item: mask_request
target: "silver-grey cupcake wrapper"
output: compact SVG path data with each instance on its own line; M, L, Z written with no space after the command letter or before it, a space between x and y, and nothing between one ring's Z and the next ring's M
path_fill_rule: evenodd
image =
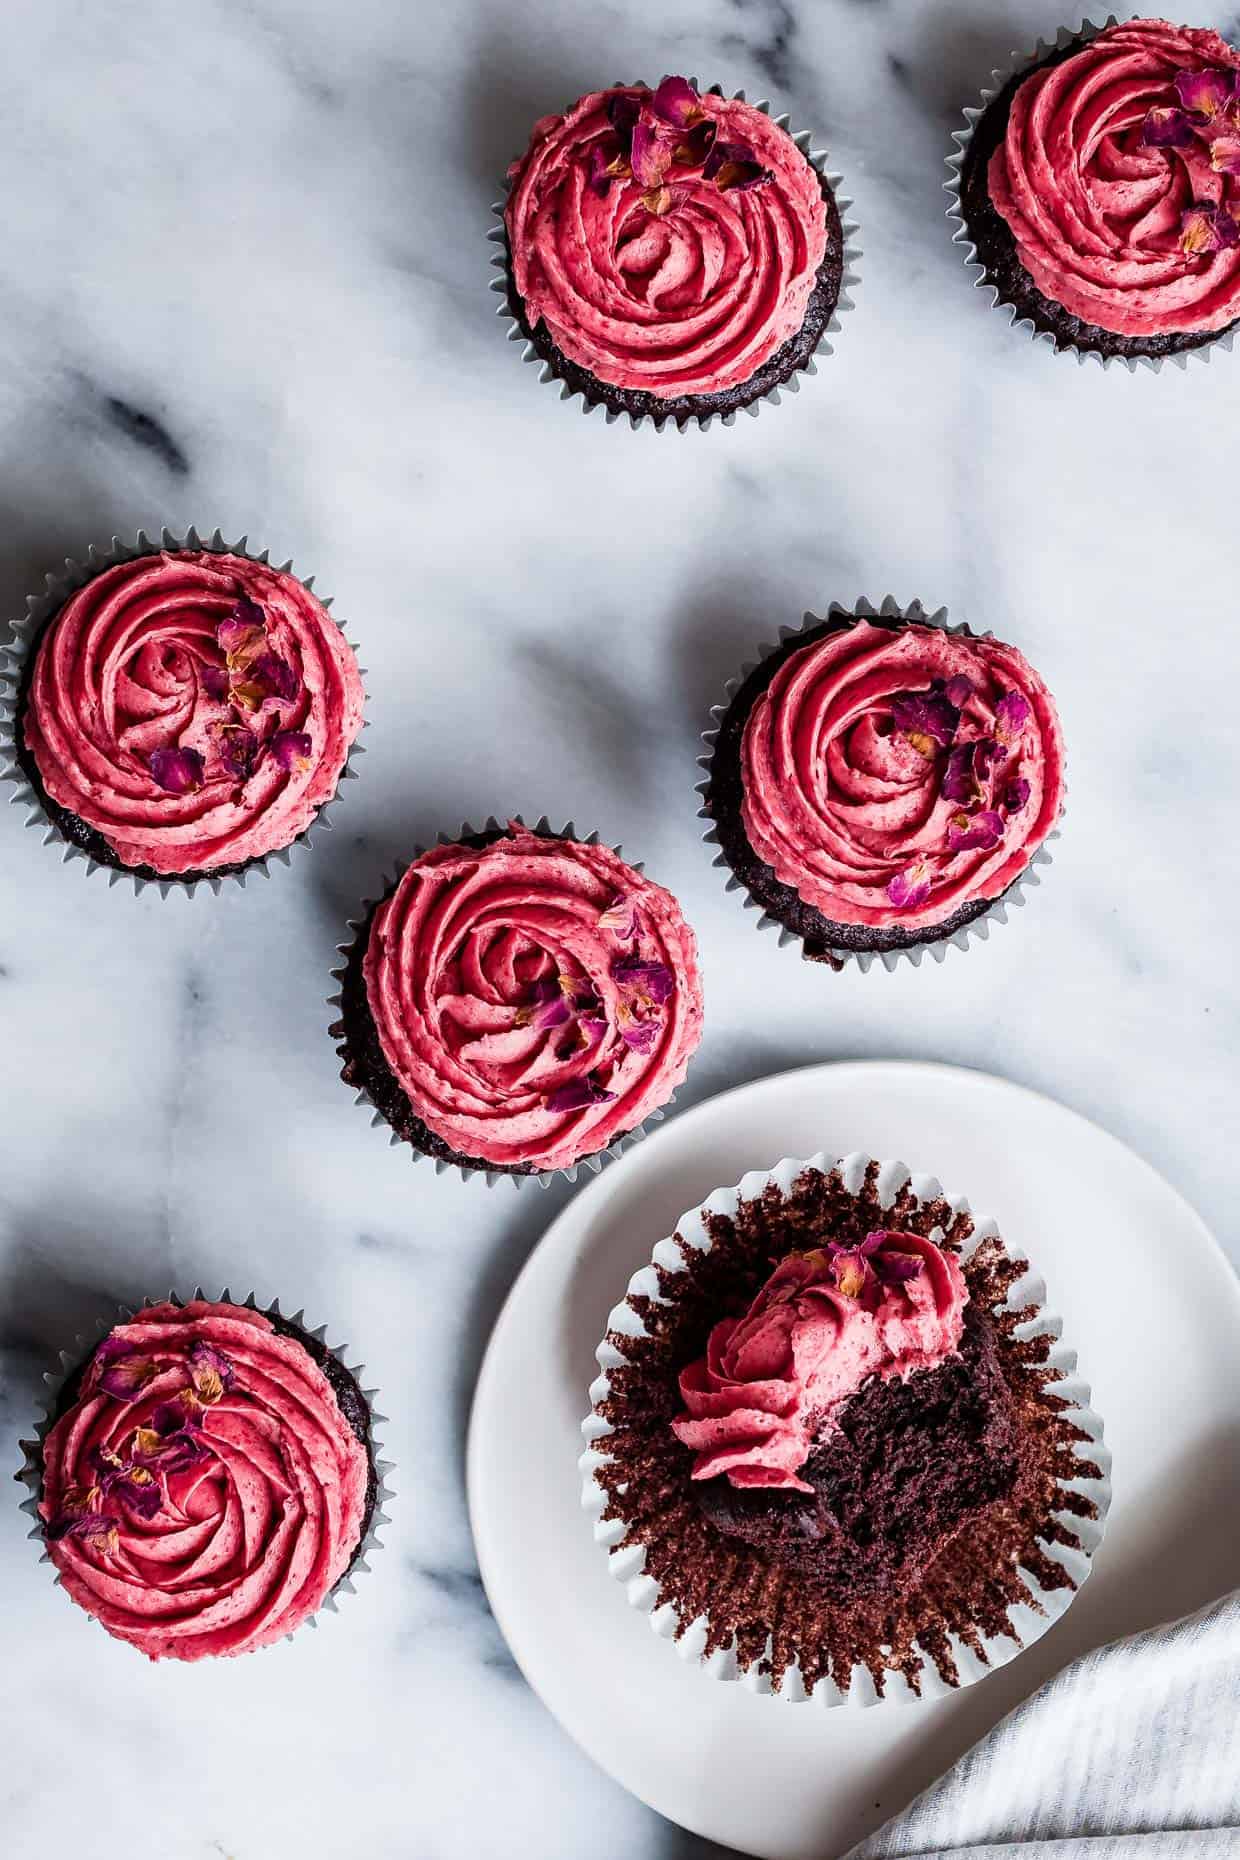
M108 1319L98 1318L92 1334L76 1336L72 1350L59 1352L59 1368L44 1374L47 1396L32 1438L19 1441L24 1463L13 1477L29 1491L19 1508L33 1520L27 1538L42 1545L41 1563L51 1563L39 1506L43 1492L43 1451L45 1438L55 1422L58 1400L65 1382L79 1369L113 1327L141 1319L144 1310L161 1301L181 1305L197 1300L241 1306L292 1324L323 1345L354 1380L366 1404L370 1426L369 1455L378 1483L373 1509L365 1533L350 1564L321 1603L319 1610L297 1626L316 1626L319 1612L337 1613L338 1597L355 1593L354 1576L370 1572L369 1557L385 1547L378 1531L392 1521L385 1507L395 1495L387 1477L395 1470L394 1463L382 1457L383 1447L374 1429L389 1419L375 1408L379 1389L362 1387L364 1364L350 1365L345 1358L349 1346L328 1344L326 1326L308 1327L302 1310L285 1316L278 1300L262 1305L252 1291L243 1299L235 1299L226 1287L216 1299L197 1286L187 1299L170 1290L165 1300L148 1299L137 1309L121 1305ZM282 1638L292 1640L297 1628ZM56 1586L62 1586L60 1576L55 1574Z
M1052 331L1039 330L1033 321L1004 299L979 259L969 231L961 199L963 168L978 121L1015 74L1029 70L1054 53L1075 44L1084 45L1119 20L1111 13L1101 25L1084 18L1077 28L1060 28L1052 40L1039 40L1032 52L1013 52L1006 66L992 71L989 86L982 88L980 104L964 109L965 127L952 135L956 150L945 158L950 177L943 185L950 198L946 216L953 227L952 242L964 248L964 262L976 289L988 291L992 307L1005 311L1010 325L1058 353L1073 354L1079 364L1091 360L1105 368L1122 366L1134 374L1140 366L1157 373L1168 360L1183 370L1191 360L1208 361L1215 349L1232 350L1235 331L1230 329L1193 348L1163 356L1118 356L1059 340Z
M533 1181L545 1188L560 1177L574 1183L583 1168L596 1175L609 1157L616 1157L646 1137L650 1125L660 1122L675 1103L676 1092L671 1093L663 1105L650 1111L642 1122L604 1148L566 1167L529 1174L474 1167L432 1156L410 1143L391 1128L365 1088L357 1088L354 1103L370 1110L372 1128L388 1128L390 1147L404 1147L414 1163L432 1163L437 1176L454 1171L464 1180L481 1177L492 1188L502 1181L518 1186ZM349 939L337 946L343 962L331 974L339 985L338 990L326 999L335 1020L343 1006L343 992L349 956L373 909L389 894L412 864L429 849L415 845L411 860L399 861L385 877L376 897L362 902L358 915L348 920ZM586 835L579 834L570 820L562 829L553 828L547 815L536 821L533 831L587 845L603 843L597 829ZM480 829L465 821L457 834L439 834L436 845L456 844L482 832L502 832L504 824L491 815ZM336 1050L342 1061L350 1056L349 1040L342 1036L336 1043ZM644 872L643 862L627 861L633 871ZM608 849L623 858L622 846L613 844ZM524 826L523 817L516 813L509 818Z
M863 596L848 605L833 600L825 617L806 612L799 627L782 626L776 642L758 646L756 654L725 687L723 702L712 707L712 726L702 734L704 750L697 760L705 775L695 788L702 801L697 814L711 824L703 836L705 844L721 847L708 802L714 752L721 724L743 683L758 666L788 641L837 617L888 619L938 627L949 633L969 637L988 637L989 629L979 633L964 623L949 623L946 607L928 612L919 600L904 607L888 594L877 607ZM967 949L970 940L988 941L991 923L1006 924L1009 910L1024 907L1027 891L1041 884L1041 872L1053 862L1049 844L1060 836L1056 826L1013 884L984 912L948 936L893 950L878 951L830 950L830 956L839 966L852 961L864 974L879 961L889 973L904 959L918 967L926 955L941 964L950 948ZM721 848L712 863L727 873L725 889L742 894L743 907L758 914L757 929L778 931L779 947L804 941L794 932L764 911L732 869Z
M777 128L784 129L833 193L840 217L843 240L843 269L839 297L812 355L785 380L745 406L722 414L710 412L676 418L669 414L624 414L565 382L526 337L507 300L510 266L510 256L504 215L510 183L491 209L496 222L486 237L499 249L490 262L497 273L489 288L502 298L495 315L507 323L507 340L524 343L522 362L540 364L538 382L559 387L561 401L580 396L582 413L589 415L602 408L607 425L626 418L633 429L649 423L660 433L669 425L682 432L694 424L705 432L715 421L724 426L734 426L739 411L755 417L764 405L778 405L784 393L798 393L802 375L816 375L818 358L834 352L833 338L841 332L841 316L856 307L848 291L861 281L857 266L863 252L856 240L861 228L847 217L854 203L842 194L843 176L830 170L828 153L812 147L811 131L793 131L788 114L772 116L770 102L764 99L751 106L770 117ZM723 87L716 83L706 94L724 97ZM747 102L743 89L732 94L734 101Z
M206 539L191 525L181 538L165 527L157 542L141 529L131 545L114 536L105 550L92 545L84 563L67 557L61 574L45 576L45 592L28 597L25 616L11 623L12 641L0 647L0 782L13 785L10 803L26 808L25 826L42 831L44 844L61 843L63 862L83 861L88 876L97 871L107 874L109 887L128 878L136 894L151 886L165 898L173 891L192 894L202 885L217 893L230 881L244 887L250 875L270 877L269 864L274 859L287 866L296 847L312 848L314 834L332 829L331 811L340 799L340 783L357 778L352 762L366 752L357 741L351 746L332 798L323 804L309 826L287 846L246 862L238 872L217 876L147 878L130 869L104 864L65 837L50 817L17 757L17 734L20 692L27 659L43 629L73 593L106 569L125 562L165 552L201 551L238 556L268 566L270 551L252 552L244 535L235 543L226 542L217 528ZM277 566L277 572L289 575L313 593L314 577L296 576L291 559ZM332 599L317 595L320 604L330 611Z

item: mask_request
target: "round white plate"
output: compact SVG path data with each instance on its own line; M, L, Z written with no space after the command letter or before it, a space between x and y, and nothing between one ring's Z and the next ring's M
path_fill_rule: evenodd
M773 1860L831 1860L896 1812L1021 1699L1082 1651L1210 1601L1237 1580L1234 1549L1240 1534L1240 1283L1198 1217L1148 1165L1096 1126L1054 1102L986 1074L932 1064L867 1062L808 1067L743 1086L676 1117L584 1188L553 1224L518 1277L492 1336L475 1395L468 1448L468 1498L480 1569L494 1614L530 1684L573 1737L619 1782L665 1816L713 1840ZM1080 1356L1113 1453L1114 1506L1092 1577L1061 1621L1033 1647L976 1686L940 1702L823 1712L720 1683L680 1661L628 1604L580 1506L579 1426L607 1313L658 1239L715 1188L783 1157L822 1149L840 1154L861 1148L937 1175L1035 1259Z

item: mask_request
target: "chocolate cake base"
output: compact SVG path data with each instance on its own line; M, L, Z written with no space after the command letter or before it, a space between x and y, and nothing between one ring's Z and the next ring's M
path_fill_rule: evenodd
M1011 1393L999 1365L996 1338L988 1319L972 1304L968 1305L959 1355L902 1381L873 1379L839 1408L829 1433L814 1448L797 1475L814 1487L814 1495L732 1487L725 1475L693 1486L696 1500L705 1517L726 1537L753 1546L769 1561L800 1572L842 1606L859 1596L898 1596L917 1586L954 1537L991 1506L1010 1497L1020 1479L1022 1437Z
M1081 320L1039 290L1019 258L1013 233L991 200L988 181L989 160L1005 136L1013 99L1022 82L1037 70L1053 67L1078 52L1089 39L1080 39L1014 74L986 109L976 125L961 168L961 213L989 282L997 288L1001 302L1013 306L1021 318L1031 320L1038 331L1051 334L1059 351L1074 349L1097 352L1103 356L1130 359L1167 357L1210 345L1228 332L1172 332L1148 336L1125 336ZM1240 328L1239 321L1227 327Z
M377 1506L380 1482L376 1467L370 1408L356 1379L322 1341L281 1315L257 1307L277 1332L298 1342L326 1376L350 1430L367 1452L367 1483L363 1514L358 1542L331 1593L348 1577L363 1552ZM97 1345L66 1378L59 1391L48 1425L54 1425L73 1405L99 1346ZM135 1312L135 1321L141 1321L142 1311Z
M857 624L860 616L847 613L793 635L754 668L733 697L719 727L711 757L703 809L713 821L719 845L733 873L764 912L802 940L804 958L840 970L845 965L841 952L874 954L918 947L944 939L991 910L1000 898L970 901L936 924L918 929L838 923L804 900L794 888L779 881L772 867L760 858L748 840L743 821L742 741L751 709L786 660L809 643ZM896 631L911 623L882 616L866 616L870 624Z
M503 245L508 308L524 336L557 377L575 392L580 392L591 406L601 404L615 414L650 418L659 423L669 419L680 425L710 416L732 414L761 399L806 366L813 356L842 294L844 267L844 232L834 193L824 176L818 175L826 209L827 244L800 330L786 341L750 378L730 389L710 394L685 394L667 398L642 390L620 388L600 378L588 369L570 360L553 340L542 320L532 326L514 279L506 227Z
M706 1215L709 1250L678 1241L684 1269L655 1268L659 1294L627 1297L646 1334L608 1333L620 1361L607 1369L608 1391L594 1409L610 1426L594 1476L606 1494L602 1517L625 1525L621 1543L644 1547L644 1573L659 1584L659 1604L674 1607L682 1632L695 1620L708 1624L703 1656L730 1646L740 1667L768 1674L776 1690L794 1664L808 1690L827 1677L846 1690L856 1666L867 1668L880 1695L892 1671L919 1690L923 1659L931 1660L947 1685L959 1684L953 1635L985 1663L987 1641L1014 1636L1008 1610L1035 1601L1023 1571L1046 1592L1074 1587L1072 1575L1043 1546L1080 1544L1066 1519L1096 1517L1094 1503L1063 1483L1100 1476L1098 1467L1073 1451L1086 1438L1054 1391L1061 1374L1050 1366L1048 1337L1017 1335L1032 1310L1008 1310L1008 1293L1025 1268L1008 1257L999 1238L986 1238L961 1262L978 1335L990 1334L996 1370L1006 1386L1011 1448L1020 1469L1008 1492L987 1494L984 1475L965 1524L937 1547L923 1530L918 1580L863 1594L854 1583L833 1591L815 1573L774 1556L768 1546L740 1539L734 1511L723 1528L703 1510L702 1486L691 1479L693 1454L676 1440L670 1424L682 1411L677 1377L705 1348L711 1329L721 1317L743 1314L780 1259L832 1239L849 1246L878 1226L921 1233L959 1255L972 1233L972 1219L943 1200L919 1204L906 1185L888 1207L878 1197L878 1164L871 1164L859 1194L850 1194L837 1171L806 1170L786 1195L773 1187L731 1215ZM861 1530L865 1503L859 1481L852 1487L853 1528ZM875 1525L883 1503L881 1485L874 1498ZM933 1507L933 1495L923 1490L919 1503ZM996 1462L1006 1450L996 1436ZM992 1382L989 1401L1002 1405ZM892 1502L889 1531L900 1507Z
M457 1150L431 1130L415 1110L386 1059L369 1004L363 966L375 913L395 889L399 879L371 906L346 955L340 989L341 1013L328 1029L342 1061L340 1077L353 1088L364 1091L376 1109L403 1141L435 1160L476 1172L528 1176L544 1173L533 1163L502 1164L470 1156ZM501 828L463 836L457 843L480 850L506 836ZM627 1131L610 1140L613 1144L622 1141ZM543 837L556 838L554 833L543 832Z

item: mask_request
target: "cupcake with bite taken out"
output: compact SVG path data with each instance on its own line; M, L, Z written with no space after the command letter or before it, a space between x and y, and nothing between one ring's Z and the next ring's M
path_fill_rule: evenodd
M669 76L654 89L636 83L593 92L535 125L528 152L512 165L499 229L502 308L550 380L615 415L684 425L753 408L810 369L849 300L844 206L822 158L764 109Z
M925 614L919 604L902 611L889 599L880 610L858 602L855 611L833 605L825 621L813 617L731 684L707 740L702 812L733 880L764 918L801 943L805 957L838 968L849 958L893 964L901 952L942 951L1014 898L1057 827L1065 800L1064 753L1058 714L1046 684L1016 647Z
M310 585L215 538L203 547L193 532L181 544L166 532L160 548L140 536L137 551L120 546L69 573L31 604L0 679L0 770L70 852L135 881L186 888L244 875L304 837L335 796L363 722L364 693L354 650Z
M344 1078L414 1152L469 1174L547 1177L599 1159L659 1113L681 1082L701 1036L703 1007L695 938L672 895L603 844L513 820L418 853L376 904L366 906L346 946L333 1027Z
M1053 49L1043 46L985 93L950 162L956 240L968 244L971 270L1013 319L1060 349L1136 365L1206 350L1240 324L1240 53L1214 32L1157 19L1137 19L1061 35Z
M57 1580L73 1600L110 1633L152 1658L186 1661L248 1653L285 1637L324 1607L364 1563L387 1492L373 1442L370 1397L337 1350L280 1313L225 1298L154 1304L116 1324L64 1377L37 1440L27 1443L24 1477Z

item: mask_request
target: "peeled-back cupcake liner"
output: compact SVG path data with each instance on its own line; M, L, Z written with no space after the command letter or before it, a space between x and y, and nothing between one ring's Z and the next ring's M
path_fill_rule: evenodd
M702 1205L689 1211L653 1249L652 1263L632 1276L625 1299L609 1313L606 1332L595 1353L602 1372L588 1390L592 1409L580 1425L587 1446L578 1463L583 1478L582 1506L593 1521L594 1539L607 1550L610 1574L624 1586L630 1606L646 1615L655 1634L672 1642L681 1658L719 1681L740 1681L752 1692L825 1707L874 1705L881 1699L868 1668L854 1665L846 1688L825 1676L808 1690L797 1664L789 1665L778 1690L769 1676L770 1639L764 1656L741 1668L733 1641L704 1657L709 1622L704 1614L684 1623L672 1602L661 1602L659 1581L644 1573L645 1546L623 1543L630 1526L621 1518L604 1518L608 1497L596 1474L609 1460L606 1443L614 1428L596 1410L610 1393L609 1372L627 1361L616 1337L644 1337L646 1328L630 1298L664 1301L659 1276L687 1270L677 1239L704 1253L714 1247L704 1216L735 1214L740 1203L760 1198L769 1187L787 1195L803 1172L839 1170L846 1190L858 1194L873 1159L859 1151L839 1159L820 1151L806 1160L785 1158L768 1171L750 1171L734 1186L716 1190ZM1037 1309L1015 1332L1021 1340L1043 1335L1050 1341L1046 1369L1061 1372L1053 1396L1085 1438L1073 1444L1073 1453L1100 1474L1058 1481L1060 1491L1091 1502L1097 1515L1085 1519L1069 1508L1051 1514L1077 1538L1079 1547L1038 1539L1040 1552L1066 1570L1076 1587L1044 1590L1023 1565L1017 1565L1031 1600L1009 1608L1013 1637L980 1636L984 1660L955 1633L948 1635L959 1678L955 1686L944 1680L929 1652L915 1641L921 1660L917 1691L901 1671L886 1670L882 1698L908 1703L949 1696L1010 1661L1040 1638L1063 1615L1091 1572L1093 1557L1102 1541L1111 1500L1110 1452L1103 1442L1103 1419L1092 1409L1090 1387L1078 1371L1076 1351L1062 1341L1062 1319L1046 1307L1046 1286L1022 1252L1004 1242L1007 1257L1024 1268L1000 1309ZM919 1204L945 1197L955 1214L971 1212L966 1198L945 1195L936 1177L912 1172L902 1161L879 1162L879 1195L886 1208L907 1183ZM960 1257L968 1259L980 1243L1000 1232L994 1220L978 1216Z
M288 866L295 848L311 849L314 833L329 831L335 822L328 816L340 800L340 783L357 778L353 760L366 752L357 740L351 745L334 792L318 811L309 825L286 846L247 861L235 871L222 874L148 877L128 867L105 864L66 837L49 814L18 757L18 730L27 668L43 631L74 593L99 574L118 564L164 553L207 552L236 556L270 566L270 551L252 552L244 535L235 543L226 542L218 528L206 539L191 525L181 538L165 527L157 542L141 529L131 545L114 536L107 548L90 547L85 562L68 558L60 575L47 574L45 592L27 597L25 616L11 623L12 641L0 649L0 782L13 785L10 803L27 809L25 826L42 831L44 844L60 843L63 862L82 861L88 874L106 872L109 885L131 880L135 894L152 887L164 897L175 891L192 894L202 885L218 894L226 883L235 882L243 888L251 875L269 877L272 859ZM295 575L291 559L275 567L314 593L314 578ZM332 599L316 595L321 606L330 611Z
M660 1122L675 1103L675 1091L639 1123L605 1147L564 1168L525 1173L479 1167L438 1157L416 1147L392 1128L365 1088L355 1088L354 1103L370 1111L372 1128L387 1128L390 1147L405 1147L413 1163L432 1164L437 1176L454 1171L464 1180L481 1177L491 1189L504 1180L517 1186L534 1181L545 1188L559 1177L573 1183L582 1168L596 1175L606 1161L645 1139L651 1125ZM333 1026L342 1009L349 956L366 928L373 911L391 892L412 864L430 848L418 844L409 860L398 861L384 879L377 896L363 900L358 915L347 920L348 940L336 946L343 960L331 973L339 987L326 1001L333 1012ZM561 829L554 828L545 814L534 824L533 832L589 845L603 844L598 830L580 835L571 820ZM481 833L503 833L504 824L491 815L480 829L465 821L457 834L439 834L435 845L457 844ZM346 1034L334 1039L338 1056L347 1061L351 1051ZM644 874L644 862L628 860L631 869ZM607 845L619 857L623 857L622 845ZM522 816L516 813L509 818L522 826L526 824Z
M785 130L833 194L840 219L843 242L840 294L813 352L789 377L746 405L722 414L713 411L680 417L655 413L625 414L561 378L551 361L541 356L514 315L509 300L510 287L515 292L511 270L511 257L504 215L511 184L491 207L496 223L487 234L488 241L500 248L490 262L497 273L489 288L502 298L495 315L507 324L507 340L524 344L521 361L540 364L538 382L559 387L561 400L582 399L581 411L588 416L601 407L608 425L625 418L633 429L649 424L661 433L670 425L681 432L694 425L704 431L714 423L732 427L741 411L755 417L764 405L778 405L783 394L799 392L802 375L817 375L818 359L834 352L833 338L841 332L841 317L856 306L848 291L861 281L857 267L863 251L857 241L861 226L847 217L855 202L842 194L844 176L830 170L828 152L812 147L812 132L792 130L788 113L772 116L770 101L762 100L751 106L771 118L776 127ZM723 87L715 83L705 94L725 97ZM731 101L748 102L744 89L732 93ZM695 78L690 80L695 89L700 89Z
M1058 338L1053 331L1041 330L1014 305L1003 298L1000 288L992 282L972 240L962 204L963 169L978 122L1014 75L1031 70L1049 56L1075 45L1085 46L1102 31L1119 23L1117 15L1110 14L1101 25L1084 18L1076 28L1061 27L1052 39L1039 39L1032 52L1012 52L1006 65L992 71L989 85L982 88L980 104L964 108L965 127L952 134L956 150L945 158L950 177L942 184L949 196L948 219L953 228L952 242L964 248L964 263L976 289L988 291L992 308L1005 311L1009 325L1057 353L1074 355L1079 364L1091 360L1106 368L1119 365L1134 374L1140 365L1156 373L1169 361L1183 370L1193 358L1207 363L1215 349L1231 350L1236 332L1234 326L1192 348L1161 356L1131 356L1111 355Z
M382 1457L383 1447L374 1429L389 1419L374 1407L380 1390L361 1386L364 1364L350 1365L346 1360L348 1344L328 1344L326 1324L312 1329L304 1324L303 1309L288 1317L281 1312L279 1300L261 1305L252 1291L243 1299L235 1299L226 1287L216 1298L197 1286L188 1299L171 1290L165 1299L147 1299L141 1307L118 1306L108 1318L99 1317L91 1334L78 1334L71 1350L59 1351L59 1368L42 1376L48 1392L32 1438L19 1441L24 1461L14 1479L27 1487L29 1495L19 1506L33 1521L27 1537L43 1546L39 1562L51 1564L39 1505L43 1494L44 1440L58 1417L58 1404L66 1382L82 1368L104 1338L117 1326L141 1319L143 1311L162 1301L180 1306L196 1301L233 1305L257 1311L293 1328L323 1347L349 1374L365 1402L368 1416L368 1456L378 1485L365 1531L347 1567L318 1608L282 1639L290 1641L302 1626L316 1627L319 1613L337 1613L339 1597L355 1593L354 1576L370 1572L370 1556L385 1547L378 1531L391 1522L385 1507L396 1494L387 1480L395 1465ZM57 1586L63 1586L58 1572L53 1578ZM91 1615L93 1624L103 1626Z
M824 617L806 611L800 626L781 626L776 642L757 646L755 658L747 661L725 687L723 701L712 707L713 726L701 734L704 750L697 760L705 775L694 791L702 798L697 815L711 824L702 837L706 845L721 846L709 804L713 755L722 722L742 685L755 669L788 641L834 620L852 618L889 620L938 627L949 633L970 638L991 637L990 628L977 632L964 622L950 623L946 606L929 612L918 599L904 607L888 594L877 607L863 596L850 604L831 602ZM971 940L987 942L992 923L1007 924L1009 909L1025 907L1027 890L1041 885L1041 872L1053 863L1049 845L1060 836L1057 825L1006 891L983 912L948 935L892 950L857 951L841 947L828 951L829 965L837 970L853 962L863 974L878 962L891 973L902 959L917 967L926 955L941 964L950 948L967 949ZM744 909L758 913L756 928L777 931L780 948L805 940L764 910L733 870L721 849L711 863L727 873L725 890L741 893Z

